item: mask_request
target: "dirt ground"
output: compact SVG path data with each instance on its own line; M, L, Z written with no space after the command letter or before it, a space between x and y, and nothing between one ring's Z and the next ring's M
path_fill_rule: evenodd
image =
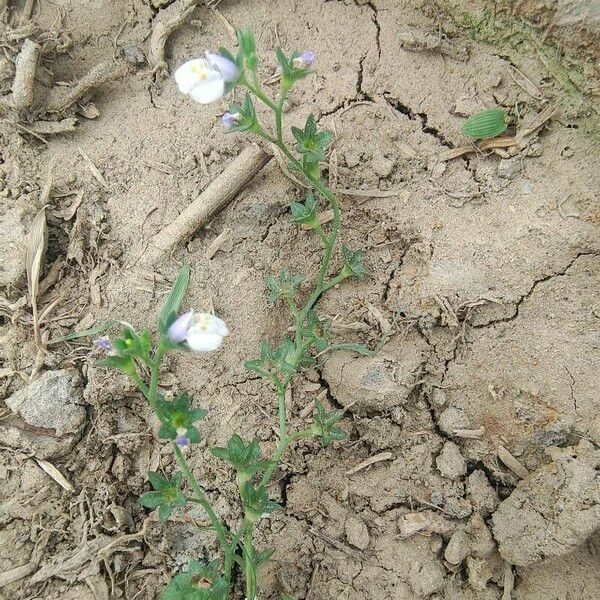
M320 306L333 320L335 340L385 346L372 358L338 352L296 380L289 409L293 426L308 422L306 407L316 399L348 410L342 424L350 437L323 450L316 442L302 442L288 454L270 492L286 508L260 524L257 543L279 549L264 572L261 599L302 599L591 600L600 597L600 196L598 65L589 55L600 8L597 2L546 4L534 28L521 20L533 3L520 3L521 14L501 9L501 3L380 0L222 0L218 10L233 26L252 28L257 37L265 80L276 71L274 47L316 51L316 73L292 90L287 127L313 115L336 134L327 175L333 188L343 189L343 242L363 250L374 277L331 290ZM236 431L247 438L258 434L266 450L275 447L276 404L271 389L242 368L264 338L278 342L289 325L284 310L267 304L263 277L286 266L299 273L313 272L320 259L316 241L289 221L288 204L302 193L272 159L232 203L154 269L139 266L149 239L179 214L250 142L243 136L225 134L219 119L227 104L191 105L161 68L152 70L145 58L154 21L170 0L20 0L4 10L0 64L0 137L0 482L0 598L63 600L154 599L177 568L215 553L214 537L193 527L205 517L194 509L164 525L138 504L150 469L173 470L171 450L158 440L155 419L127 379L96 366L101 354L86 340L53 344L52 339L114 318L151 328L182 262L193 265L187 306L215 310L232 331L220 353L203 356L179 355L169 360L163 378L166 392L188 389L210 412L190 461L221 515L232 525L240 518L231 473L208 452ZM495 152L470 152L450 159L450 150L469 144L460 129L466 115L499 105L511 117L510 135L524 131L537 115L550 115L517 146ZM168 70L205 50L233 44L219 14L202 3L169 38L165 56ZM48 241L37 297L42 341L36 346L26 277L27 233L45 203ZM43 48L27 108L11 107L15 58L28 37ZM105 82L65 106L64 95L100 62L112 73ZM48 133L48 121L61 123L62 133Z

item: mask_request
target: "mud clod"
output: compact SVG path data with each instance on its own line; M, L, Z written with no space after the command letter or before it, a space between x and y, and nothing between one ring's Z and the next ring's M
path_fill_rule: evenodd
M539 468L526 479L520 482L509 498L502 502L492 517L494 538L498 541L500 554L507 562L519 566L528 566L542 560L567 554L585 542L600 526L600 452L587 442L581 442L578 446L552 450L552 462Z
M457 444L449 441L445 443L440 454L436 459L436 465L441 474L450 479L458 479L467 473L467 464Z

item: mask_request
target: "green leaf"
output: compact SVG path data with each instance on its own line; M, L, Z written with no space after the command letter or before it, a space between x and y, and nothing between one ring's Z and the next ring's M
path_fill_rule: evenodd
M258 568L268 562L273 555L277 550L274 548L270 547L256 553L254 562L256 567Z
M255 71L258 65L258 58L256 52L256 44L254 36L252 32L248 30L237 30L237 34L240 52L247 67L250 71Z
M187 569L174 577L165 589L161 596L161 600L224 600L229 586L219 572L217 560L208 564L202 563L196 560L192 560L189 564Z
M106 322L85 330L68 334L49 341L48 345L72 340L96 335L102 333L107 330L118 325L124 325L130 327L132 326L125 321L111 320Z
M311 191L307 191L306 198L304 204L295 202L290 205L291 210L293 217L295 223L306 226L312 229L318 228L319 224L317 214L317 204L314 195Z
M180 308L189 284L190 274L190 265L186 262L181 269L176 279L172 289L159 316L159 323L158 327L161 335L165 335L168 328L172 323Z
M304 337L312 338L313 342L318 350L324 350L327 348L328 344L331 321L327 319L321 320L313 309L310 309L307 314L307 324L302 326L302 333Z
M278 299L283 298L293 299L296 293L297 288L305 279L304 277L291 274L286 269L282 269L278 277L276 278L269 276L265 278L265 285L270 291L268 298L269 301L275 303Z
M263 485L255 486L250 482L247 482L242 488L240 494L245 510L245 515L251 522L255 523L265 514L281 509L281 506L269 500L267 490Z
M157 412L162 424L159 433L159 438L174 440L177 436L177 429L185 429L185 435L191 443L198 443L200 440L200 434L194 423L199 420L203 419L207 414L207 410L200 408L191 408L191 401L187 392L182 392L172 401L168 401L160 398L157 403Z
M251 97L249 93L246 93L243 108L239 105L235 104L230 105L229 112L237 117L237 122L227 128L227 132L241 132L251 130L258 126L255 109Z
M136 370L135 364L133 358L129 356L109 356L99 362L99 365L117 370L129 375L135 374Z
M248 370L256 373L263 377L268 377L269 373L264 367L264 361L261 359L255 359L251 360L244 361L244 367Z
M180 473L175 473L170 481L156 472L150 471L148 474L149 480L154 490L143 494L140 498L140 502L142 506L152 509L158 507L159 519L163 522L167 520L174 508L186 505L186 500L181 491L182 479Z
M344 417L344 410L338 410L326 411L321 402L317 402L315 412L315 420L311 428L312 432L321 438L322 445L325 447L335 440L339 441L345 439L346 435L344 431L335 425Z
M371 274L370 273L363 263L363 253L361 250L353 251L349 250L345 245L342 245L342 251L344 258L345 265L344 268L346 271L347 275L352 275L358 278L362 278Z
M321 162L325 161L326 157L325 149L331 142L334 136L328 131L318 132L316 122L312 114L308 116L305 126L303 130L295 127L291 128L293 135L297 141L296 150L303 155L303 165L309 169Z
M355 352L361 355L367 356L371 356L376 353L363 345L358 343L337 343L339 344L334 344L328 347L328 351L341 350L347 350Z
M470 116L463 125L463 131L466 135L475 139L486 139L495 137L501 134L507 129L507 125L504 111L500 109L491 109L482 111Z
M241 474L244 480L247 480L256 474L264 470L270 465L270 461L260 460L260 449L258 437L247 443L237 434L233 434L228 441L226 448L215 447L211 449L212 454L217 457L230 462L237 472Z

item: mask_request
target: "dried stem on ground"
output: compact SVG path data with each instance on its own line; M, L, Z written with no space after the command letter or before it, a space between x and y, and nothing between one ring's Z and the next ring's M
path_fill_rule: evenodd
M50 92L47 103L47 112L61 113L80 100L96 88L125 74L128 68L124 63L116 63L111 59L98 64L83 77L71 88L66 91L60 88L55 88Z
M36 70L40 52L39 46L31 40L26 39L17 58L16 65L15 75L12 88L12 101L15 109L19 111L24 111L30 108L33 102L34 96L34 85Z
M256 144L252 144L243 150L240 154L176 219L152 238L142 260L146 264L153 264L162 256L167 255L179 244L190 238L194 233L238 195L257 173L264 167L271 157Z
M165 58L165 46L168 38L174 30L180 27L191 14L198 4L198 0L178 0L158 13L154 19L152 25L152 32L149 45L148 60L151 67L156 70L166 67Z

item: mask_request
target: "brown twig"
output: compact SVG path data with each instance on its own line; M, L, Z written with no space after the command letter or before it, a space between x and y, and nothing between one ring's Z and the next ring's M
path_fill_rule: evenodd
M266 164L270 160L271 156L267 154L255 143L243 150L237 158L214 180L207 187L176 219L152 238L142 260L147 264L154 264L162 255L167 255L179 244L189 239L194 233L238 195L241 191L250 181Z

